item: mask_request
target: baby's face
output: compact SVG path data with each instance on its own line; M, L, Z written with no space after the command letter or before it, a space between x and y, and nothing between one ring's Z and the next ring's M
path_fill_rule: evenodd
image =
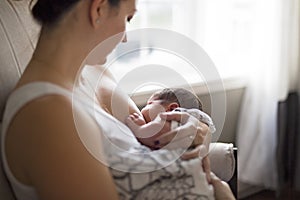
M154 120L157 116L159 113L167 111L166 110L166 106L164 106L160 103L162 103L162 100L155 99L154 97L150 97L148 101L147 100L147 104L141 111L141 112L146 122L147 123Z

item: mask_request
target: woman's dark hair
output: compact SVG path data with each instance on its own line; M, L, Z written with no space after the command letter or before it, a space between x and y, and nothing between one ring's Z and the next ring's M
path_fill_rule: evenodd
M31 4L35 2L36 2L34 6L33 5L32 13L34 17L40 24L45 25L52 25L58 22L61 17L66 13L81 0L31 0ZM108 0L111 6L115 7L119 5L120 0Z
M162 100L162 104L166 103L177 102L180 107L188 109L192 109L193 108L198 109L202 111L202 104L198 97L190 91L183 88L166 88L153 94L152 97L157 100Z

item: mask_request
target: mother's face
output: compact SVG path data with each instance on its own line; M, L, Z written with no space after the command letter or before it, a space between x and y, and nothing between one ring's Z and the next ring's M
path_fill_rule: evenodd
M115 7L113 6L107 6L105 14L102 16L100 24L99 33L102 35L100 44L95 48L99 48L99 52L97 49L97 55L101 54L102 61L99 61L104 63L106 60L106 58L121 41L126 42L126 23L130 21L134 14L136 10L136 0L120 0L119 5ZM101 62L97 64L102 64ZM99 55L98 58L99 60Z
M115 35L121 33L118 42L121 42L124 38L125 40L126 23L130 21L134 14L136 10L136 0L120 0L120 4L119 7L113 8L115 7L111 7L110 15L109 18L107 26L107 33L108 31L111 35Z

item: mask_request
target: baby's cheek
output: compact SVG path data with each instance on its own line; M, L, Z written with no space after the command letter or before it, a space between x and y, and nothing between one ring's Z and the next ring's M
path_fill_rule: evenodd
M153 109L149 109L149 114L148 114L152 122L160 113L165 112L166 112L165 106L164 108L162 105L156 105L151 108Z

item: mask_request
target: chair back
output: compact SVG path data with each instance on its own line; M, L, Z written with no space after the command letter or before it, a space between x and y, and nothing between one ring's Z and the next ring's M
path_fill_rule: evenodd
M39 35L40 27L33 19L30 10L30 0L0 0L0 127L1 125L5 103L8 96L16 84L29 61L32 55ZM6 200L15 199L5 175L3 172L3 167L0 159L0 200Z

